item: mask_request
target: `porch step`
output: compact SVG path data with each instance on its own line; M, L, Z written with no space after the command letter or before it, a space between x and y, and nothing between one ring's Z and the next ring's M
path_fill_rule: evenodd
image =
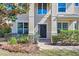
M40 39L39 38L38 43L43 44L50 44L51 42L51 40L49 39Z

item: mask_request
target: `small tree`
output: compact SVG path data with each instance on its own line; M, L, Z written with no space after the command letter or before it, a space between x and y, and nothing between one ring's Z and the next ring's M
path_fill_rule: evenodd
M7 22L11 21L14 22L12 21L16 21L18 13L19 14L26 13L29 8L26 8L26 4L21 5L23 6L13 3L4 4L6 3L0 3L0 30L6 29L6 27L4 27L4 23L5 24L10 27L9 25L11 25ZM2 32L2 31L1 30L1 32Z
M26 7L26 4L24 4L21 6L17 4L11 3L8 4L0 3L0 25L1 25L7 21L5 20L10 21L15 21L17 18L18 13L19 14L26 13L29 8Z

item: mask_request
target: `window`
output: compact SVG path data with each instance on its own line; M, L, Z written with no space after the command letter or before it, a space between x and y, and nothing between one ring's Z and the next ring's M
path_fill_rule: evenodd
M37 10L38 14L46 14L47 12L47 3L38 3L38 12Z
M18 23L18 33L21 34L23 33L23 23Z
M66 12L66 3L58 3L58 12Z
M75 6L79 6L79 3L75 3Z
M57 32L60 33L60 30L68 30L68 23L57 23Z
M60 33L61 25L61 23L57 23L57 32Z
M24 23L20 22L19 24L18 22L18 34L28 34L28 23Z
M75 29L78 30L79 24L78 20L75 24Z
M38 6L38 14L42 14L42 3L39 3Z
M43 14L46 14L47 12L47 4L45 3L43 3Z
M61 29L61 23L58 23L57 26L58 29Z
M63 23L63 30L68 30L68 23Z
M28 34L28 23L24 23L24 34Z

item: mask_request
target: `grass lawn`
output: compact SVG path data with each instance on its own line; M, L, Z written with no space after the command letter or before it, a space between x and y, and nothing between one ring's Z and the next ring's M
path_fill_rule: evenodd
M22 53L16 52L18 53L10 52L3 50L0 49L0 56L79 56L79 51L75 51L63 50L43 50L33 53Z

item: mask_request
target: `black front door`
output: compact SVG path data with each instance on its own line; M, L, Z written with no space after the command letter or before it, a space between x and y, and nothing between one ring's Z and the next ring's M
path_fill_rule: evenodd
M46 24L40 24L38 25L38 29L40 37L41 38L46 38L47 34L46 36L47 32Z

